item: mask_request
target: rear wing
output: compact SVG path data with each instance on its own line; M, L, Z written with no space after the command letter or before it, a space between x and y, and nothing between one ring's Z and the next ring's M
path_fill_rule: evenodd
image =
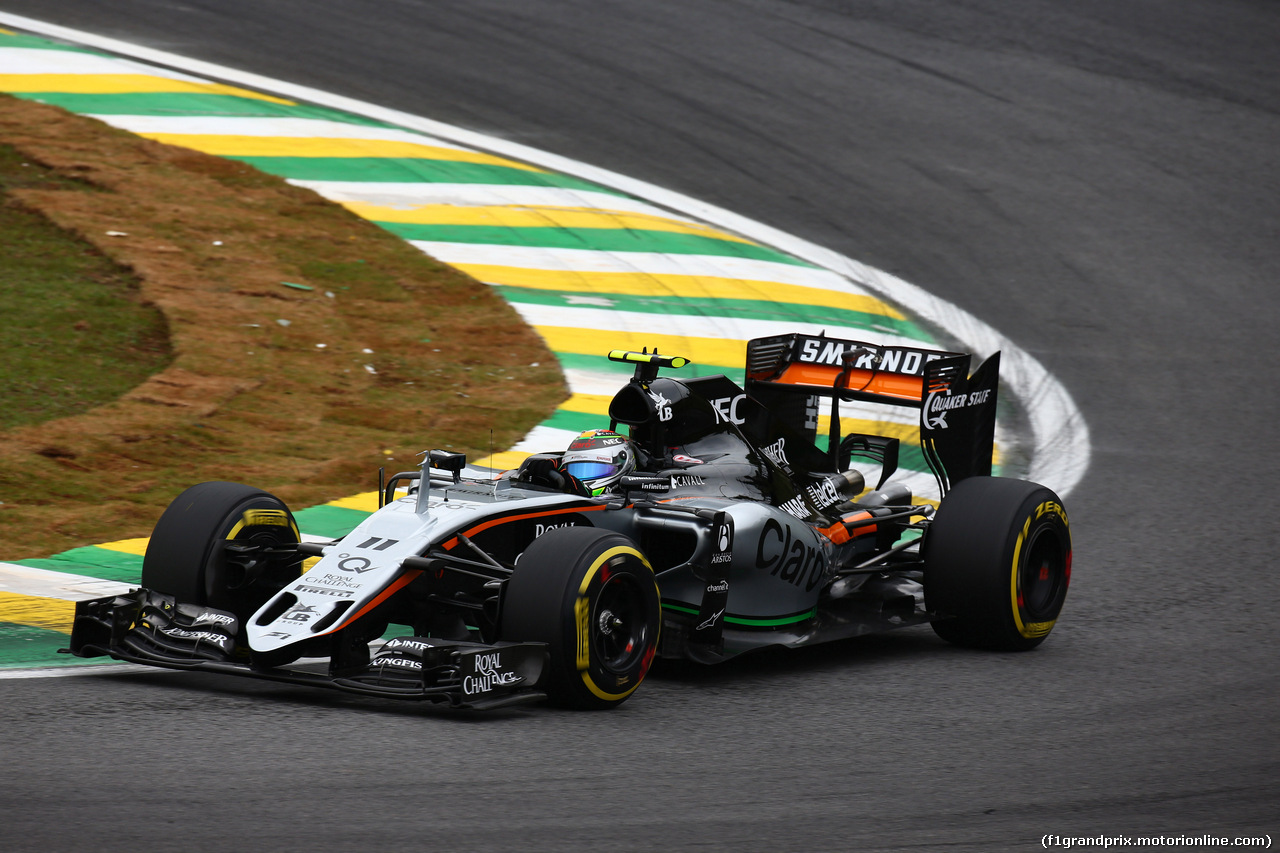
M745 391L784 423L815 443L823 400L830 399L829 464L833 471L844 467L850 453L891 458L893 465L884 464L886 475L897 464L897 441L867 435L841 435L839 401L858 401L919 409L921 449L944 494L957 482L968 477L990 475L998 388L999 352L988 359L970 376L968 354L903 346L884 345L795 333L750 340L747 346Z

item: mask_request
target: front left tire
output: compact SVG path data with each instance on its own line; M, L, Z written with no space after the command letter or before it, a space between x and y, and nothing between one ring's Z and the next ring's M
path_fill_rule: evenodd
M260 489L233 482L216 481L197 484L182 492L160 516L146 549L142 571L142 587L173 596L180 603L201 605L236 614L242 625L269 598L301 575L301 558L287 553L299 543L299 529L288 507L276 497Z

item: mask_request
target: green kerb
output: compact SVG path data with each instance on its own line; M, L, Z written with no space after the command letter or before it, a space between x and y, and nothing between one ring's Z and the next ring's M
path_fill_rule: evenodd
M519 185L561 187L609 192L591 183L567 176L490 164L417 158L335 157L282 157L246 156L228 158L245 162L265 172L289 179L317 181L402 182Z
M101 52L77 46L58 43L46 40L38 37L20 34L0 33L0 48L28 48L54 50L82 53L88 53L103 56L107 55Z
M332 506L322 505L294 512L295 519L303 532L311 535L328 537L336 539L346 535L371 514L358 510Z
M136 584L140 582L143 558L138 555L115 551L95 546L88 546L68 550L49 558L17 560L17 564L46 570L86 576L124 583Z
M87 93L26 92L13 94L17 97L59 107L82 115L144 115L148 116L296 118L319 119L375 127L393 127L386 123L360 117L321 107L301 104L291 105L225 94L183 93Z
M59 654L59 649L68 647L69 635L57 631L7 623L0 623L0 669L60 667L104 663L118 664L119 662L107 657L96 658L87 660L66 654Z

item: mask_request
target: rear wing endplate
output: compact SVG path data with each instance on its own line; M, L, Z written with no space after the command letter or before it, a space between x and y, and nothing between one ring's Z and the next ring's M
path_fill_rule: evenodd
M919 409L921 449L944 495L958 480L991 473L1000 353L994 355L969 376L969 354L896 345L884 345L797 333L750 340L747 346L745 391L795 430L801 431L811 442L817 438L818 418L824 398L830 400L831 425L828 445L831 468L837 470L842 442L838 402L859 401Z

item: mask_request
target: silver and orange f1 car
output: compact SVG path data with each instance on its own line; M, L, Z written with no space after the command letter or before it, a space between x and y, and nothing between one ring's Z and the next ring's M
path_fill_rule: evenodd
M381 507L341 540L304 542L289 508L266 491L226 481L197 484L179 495L159 519L146 551L141 589L77 604L70 652L171 668L219 672L476 709L546 699L571 708L613 708L633 695L657 655L712 664L766 646L796 647L928 622L942 638L961 645L1009 650L1030 650L1049 635L1064 603L1072 565L1067 514L1055 493L1034 483L991 476L999 354L969 374L969 355L790 333L748 342L744 388L725 376L679 379L667 374L688 362L654 353L612 352L609 359L634 364L634 375L612 399L608 415L628 465L604 488L588 488L562 452L535 454L509 473L476 470L459 454L431 450L418 469L380 478ZM902 448L899 438L841 431L842 400L919 410L919 444ZM939 503L921 500L897 477L900 452L922 453L943 497Z

